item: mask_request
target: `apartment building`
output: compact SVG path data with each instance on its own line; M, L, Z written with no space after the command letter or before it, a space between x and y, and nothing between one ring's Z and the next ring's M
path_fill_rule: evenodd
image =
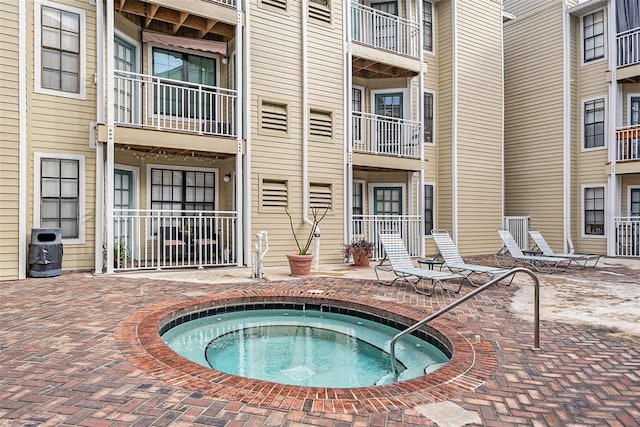
M267 231L269 242L265 265L286 265L285 254L296 250L287 211L298 233L307 233L315 209L330 208L321 224L315 254L320 262L342 262L341 245L358 237L376 241L379 230L401 232L413 256L436 253L429 236L431 228L449 229L464 254L491 254L500 247L496 232L503 222L503 121L502 12L500 1L444 0L437 1L237 0L37 0L22 2L2 1L1 153L2 195L0 280L26 277L29 239L32 229L61 228L64 251L62 269L106 272L148 269L250 265L257 232Z
M640 105L640 4L637 0L535 1L505 0L503 9L513 17L504 27L505 61L505 141L506 215L511 220L528 222L528 227L541 230L556 250L599 253L614 256L640 256L640 160L638 124ZM521 243L526 246L526 236Z

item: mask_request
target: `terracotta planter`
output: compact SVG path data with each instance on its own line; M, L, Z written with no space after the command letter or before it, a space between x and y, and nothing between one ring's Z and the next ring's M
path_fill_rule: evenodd
M310 274L314 256L312 254L310 255L286 254L289 261L290 269L292 276L306 276Z
M369 267L370 265L370 257L368 254L360 253L352 253L353 260L354 262L354 266L359 267Z

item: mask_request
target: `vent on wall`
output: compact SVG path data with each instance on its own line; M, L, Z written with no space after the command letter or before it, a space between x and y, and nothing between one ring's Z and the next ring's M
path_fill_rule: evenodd
M310 0L308 4L309 13L309 17L327 23L331 24L331 9L330 0Z
M333 128L332 113L330 112L311 109L309 119L310 120L309 127L309 131L311 136L333 139Z
M260 0L261 4L269 6L286 11L287 9L287 0Z
M331 184L321 183L310 183L309 204L310 208L325 209L327 206L332 207L332 189Z
M288 196L287 181L281 180L263 179L262 184L262 197L261 204L263 208L288 208Z
M287 105L269 101L263 101L261 103L261 109L260 122L261 129L276 132L280 132L284 133L288 132L288 112Z

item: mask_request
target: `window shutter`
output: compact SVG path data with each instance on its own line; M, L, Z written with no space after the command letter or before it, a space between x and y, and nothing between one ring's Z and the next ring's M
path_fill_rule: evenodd
M333 130L332 113L330 112L315 110L312 109L310 112L310 120L309 127L310 135L313 136L326 138L333 139Z
M331 22L331 11L330 0L310 0L308 4L309 12L309 17L330 24Z
M284 208L288 207L288 195L287 182L283 180L276 180L264 179L262 183L262 207L267 208Z
M311 183L310 186L309 202L310 208L314 208L321 209L332 206L332 189L331 184L317 183Z
M287 0L261 0L262 5L267 5L272 7L286 11L287 9Z
M288 132L288 113L286 104L281 104L268 101L262 101L261 108L261 129L266 130L285 133Z

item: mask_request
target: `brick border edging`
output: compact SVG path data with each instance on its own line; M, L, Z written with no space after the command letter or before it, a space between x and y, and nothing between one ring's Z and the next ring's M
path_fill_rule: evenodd
M183 300L150 306L131 315L121 321L115 332L116 341L126 359L139 369L170 384L202 393L208 396L233 400L274 409L362 414L412 408L419 404L446 400L478 387L495 373L497 366L497 357L494 349L488 341L474 342L475 334L462 325L443 318L429 324L430 333L451 347L453 355L449 363L433 373L406 381L373 387L339 388L306 387L281 384L229 375L187 360L166 346L157 331L169 320L190 311L197 311L221 304L259 303L273 301L307 302L314 304L328 304L376 314L401 322L414 322L423 319L418 313L410 311L395 303L369 300L365 303L344 291L328 290L322 293L309 293L307 289L297 287L294 291L264 290L226 291L191 300Z

